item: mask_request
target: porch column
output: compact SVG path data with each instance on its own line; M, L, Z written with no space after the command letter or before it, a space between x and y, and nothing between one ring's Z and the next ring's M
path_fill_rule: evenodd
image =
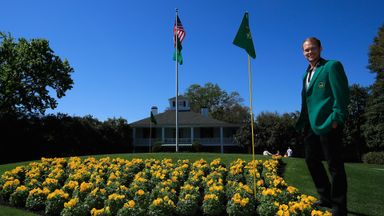
M194 129L192 126L190 130L191 130L191 145L193 143L194 139Z
M136 136L136 128L133 128L132 131L132 138L133 150L132 148L133 154L135 152L136 138L135 140Z
M165 128L163 127L161 128L162 132L162 141L164 144L165 140Z
M220 139L221 149L221 153L225 152L224 151L223 140L223 127L220 127Z

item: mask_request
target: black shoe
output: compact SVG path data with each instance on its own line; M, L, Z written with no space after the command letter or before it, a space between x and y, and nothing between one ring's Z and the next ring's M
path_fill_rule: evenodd
M328 208L332 208L332 206L330 202L322 201L323 200L318 200L316 201L315 201L313 205L316 206L318 206Z

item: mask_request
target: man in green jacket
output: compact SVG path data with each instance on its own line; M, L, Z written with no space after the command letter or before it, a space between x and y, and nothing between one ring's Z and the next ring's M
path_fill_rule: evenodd
M326 60L320 57L322 49L320 40L314 37L305 39L302 46L303 53L309 64L303 78L302 101L301 113L296 126L298 130L303 132L305 137L304 139L306 159L306 163L320 197L319 201L315 204L325 207L331 207L333 215L347 215L346 199L347 189L347 183L342 154L342 133L344 124L347 114L347 106L349 102L349 92L348 81L342 65L339 61L330 60ZM330 181L321 161L323 156L326 160L328 164L328 169L331 176Z

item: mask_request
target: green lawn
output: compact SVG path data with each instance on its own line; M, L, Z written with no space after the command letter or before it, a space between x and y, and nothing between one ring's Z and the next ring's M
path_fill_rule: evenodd
M348 205L349 215L364 216L380 216L384 215L384 189L383 185L384 179L384 166L363 164L347 163L346 169L348 180ZM228 165L232 161L241 158L248 161L252 159L252 155L236 154L195 153L144 153L142 154L127 154L99 155L94 157L98 158L106 156L124 158L129 160L133 158L154 158L158 159L167 158L172 158L173 160L184 159L197 160L202 158L209 161L219 157ZM283 176L287 183L298 188L303 193L317 197L315 189L306 167L304 159L296 158L284 158L285 163ZM34 215L32 213L0 205L0 216L14 216ZM28 162L22 163L0 165L0 174L17 166L27 164ZM268 157L257 155L255 159L267 159Z

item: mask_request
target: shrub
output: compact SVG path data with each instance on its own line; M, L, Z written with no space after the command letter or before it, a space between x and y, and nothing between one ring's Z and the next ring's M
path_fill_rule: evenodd
M121 209L126 201L126 199L125 195L122 195L114 193L114 194L109 195L107 200L105 202L105 206L109 208L109 210L112 215L116 215L119 209Z
M80 203L78 198L74 198L68 201L69 202L64 203L64 208L61 212L61 216L80 216L87 215L88 212L87 207Z
M156 141L152 146L152 152L160 152L161 151L163 142L161 141Z
M17 207L25 207L26 200L28 196L29 193L28 188L23 185L18 187L17 187L14 193L11 194L10 199L10 204Z
M117 216L145 216L146 214L145 209L140 208L134 200L129 200L129 201L125 203L123 207L117 212Z
M174 215L174 213L176 209L176 207L173 201L167 196L163 197L159 197L153 200L152 204L150 204L149 209L148 215L153 216L165 216Z
M26 206L28 209L37 211L42 210L45 208L45 204L47 197L47 195L51 192L46 188L43 189L39 188L35 188L30 191L26 201Z
M364 154L362 159L364 163L373 164L375 164L384 165L384 152L370 152L366 154Z
M202 145L200 141L198 140L194 140L192 144L192 149L193 147L194 152L200 152L202 148Z
M64 207L64 203L68 201L70 195L61 190L57 189L56 190L48 195L46 203L45 214L48 215L59 215L61 211L62 211Z

